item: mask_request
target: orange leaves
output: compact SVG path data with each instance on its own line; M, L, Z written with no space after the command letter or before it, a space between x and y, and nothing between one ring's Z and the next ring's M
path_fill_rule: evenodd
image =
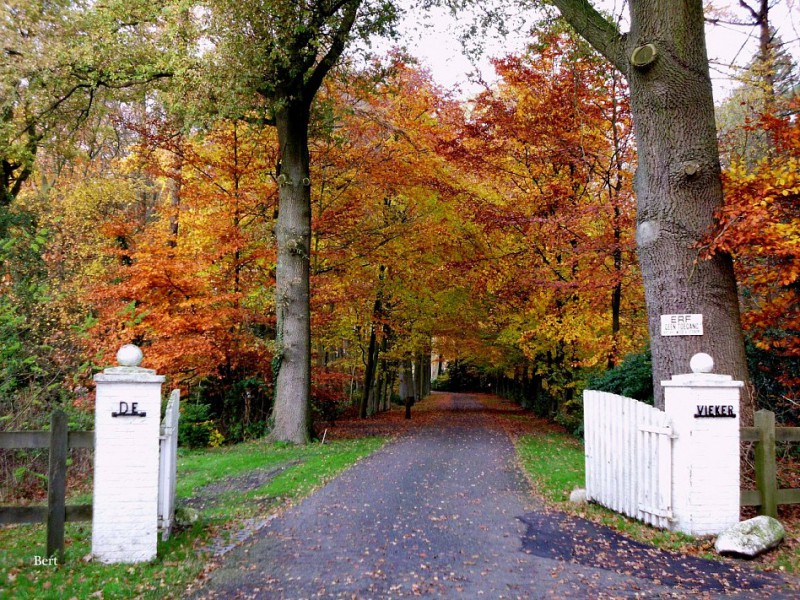
M275 260L271 237L274 183L263 176L274 164L274 157L263 149L273 141L267 131L252 130L240 124L222 124L202 138L177 142L174 136L155 136L150 140L155 151L141 152L141 166L161 179L153 181L157 201L148 218L137 230L109 220L101 228L126 257L89 296L95 305L99 321L94 336L108 357L121 342L135 341L148 347L148 355L153 357L152 366L178 378L218 376L221 369L240 369L267 377L270 353L265 334L271 328L270 269Z
M311 138L311 205L313 228L311 247L313 343L320 361L355 374L363 367L358 347L375 330L383 355L395 360L416 352L434 337L460 355L503 362L550 353L566 364L587 364L631 345L637 331L632 324L641 301L632 257L630 172L634 162L625 89L602 65L562 34L543 34L531 56L507 58L496 63L503 82L464 108L451 100L421 72L397 60L374 89L361 83L359 74L322 90ZM94 339L107 356L124 340L146 344L163 372L196 380L239 368L267 376L274 314L276 163L274 132L222 121L213 128L187 137L151 123L139 133L143 143L126 162L126 177L140 177L141 206L133 193L117 215L99 214L96 228L104 235L112 270L90 296L98 318ZM612 309L612 289L623 285L622 302Z
M643 303L633 255L631 173L634 158L626 91L610 70L564 33L545 31L532 43L529 55L509 57L494 63L502 82L478 96L451 156L474 176L467 201L483 237L482 256L473 264L474 291L493 307L492 318L487 321L497 332L497 341L535 361L561 360L572 366L593 364L614 352L626 351L641 335L634 316ZM611 294L619 285L624 292L618 301Z
M771 154L754 164L748 164L745 159L736 159L724 173L725 203L718 215L718 226L708 243L706 253L727 252L733 256L743 299L743 324L760 348L773 350L784 356L800 356L800 341L791 333L800 330L800 299L797 294L800 277L800 127L794 119L761 116L758 125L772 142Z

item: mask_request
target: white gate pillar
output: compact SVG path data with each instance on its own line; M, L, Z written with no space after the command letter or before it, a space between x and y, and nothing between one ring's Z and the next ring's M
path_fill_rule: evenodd
M694 356L691 361L692 374L674 375L670 381L661 381L665 394L665 412L672 419L674 437L673 444L672 484L673 518L671 529L694 535L715 535L739 522L740 514L740 455L739 410L741 381L733 381L731 376L711 373L714 365L712 357L702 353Z
M121 366L107 369L94 377L96 384L94 482L92 532L92 555L104 563L128 563L148 561L156 558L157 548L159 454L161 386L165 378L156 374L154 370L139 367L142 357L141 349L132 345L125 345L116 356Z

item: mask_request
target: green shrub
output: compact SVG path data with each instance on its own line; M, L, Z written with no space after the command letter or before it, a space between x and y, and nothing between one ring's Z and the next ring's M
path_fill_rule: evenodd
M187 404L181 405L181 413L179 421L178 441L180 446L190 448L200 448L209 446L211 440L215 430L214 423L210 416L210 410L211 408L209 404Z
M486 376L484 369L471 363L468 361L456 360L449 366L447 371L438 377L436 384L432 383L432 389L439 391L461 392L484 391L486 388L485 382Z
M759 349L748 339L745 347L751 380L756 390L758 408L765 408L774 412L779 423L794 424L800 422L800 412L792 401L792 381L800 366L800 358L780 356L773 351ZM586 389L606 391L653 404L653 390L651 352L647 351L627 356L619 366L592 377L587 382Z
M236 372L225 377L207 377L199 381L198 385L193 388L191 395L187 400L187 405L208 407L204 409L191 409L199 412L197 417L190 420L200 424L207 421L212 421L211 428L218 433L210 435L210 445L219 444L221 439L230 444L261 437L265 434L269 427L268 421L271 408L273 391L271 385L258 375L239 379L240 373ZM196 435L200 441L205 437L203 431L207 427L199 425L200 432ZM205 444L194 447L205 447Z
M582 398L573 398L561 405L555 415L554 420L565 428L574 436L579 437L583 437L583 405Z
M219 423L225 434L227 443L234 443L263 437L269 429L269 419L272 406L273 392L272 385L259 376L251 376L238 381L231 385L225 387L222 393L223 399L222 410L211 412L219 417Z
M586 389L604 391L635 399L653 405L654 399L652 376L652 361L649 349L644 352L627 356L620 365L601 374L591 377L587 382Z
M246 423L239 421L229 424L226 430L227 434L226 442L230 443L237 443L244 441L262 438L269 432L269 422L265 420Z
M787 426L793 426L800 425L800 408L796 402L797 390L797 375L800 371L800 357L794 356L783 356L772 350L759 349L749 338L745 345L748 364L749 373L757 395L757 408L770 410L775 413L777 422Z
M449 371L445 371L445 372L439 375L436 379L431 382L431 389L434 391L449 391L451 384Z

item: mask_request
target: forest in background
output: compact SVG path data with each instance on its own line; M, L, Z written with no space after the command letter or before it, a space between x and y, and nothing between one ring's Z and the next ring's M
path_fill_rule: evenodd
M428 365L446 361L449 369L438 384L494 389L575 430L580 422L580 392L590 381L636 397L648 395L647 322L633 236L635 152L626 84L614 70L558 22L546 22L532 36L528 52L496 60L499 82L467 102L451 96L401 53L367 64L344 62L325 81L314 104L309 134L312 223L311 258L312 399L315 421L329 422L348 409L367 416L401 400L400 389L423 389ZM55 405L68 409L75 428L92 428L92 374L113 363L119 345L133 342L143 347L147 367L155 368L184 393L186 423L195 423L193 443L224 443L264 435L269 428L276 366L275 236L279 188L287 183L277 156L277 134L256 111L242 112L229 105L223 71L217 88L174 86L175 65L156 65L135 53L147 49L135 36L100 46L115 67L113 80L65 61L68 42L52 40L52 29L68 25L43 13L21 40L53 46L26 73L12 73L13 57L3 62L3 200L0 204L0 396L2 429L42 429ZM718 108L726 203L704 246L696 248L699 262L722 250L734 255L752 376L761 406L776 410L784 423L797 425L799 228L800 158L796 65L777 51L765 61L753 60L738 92Z

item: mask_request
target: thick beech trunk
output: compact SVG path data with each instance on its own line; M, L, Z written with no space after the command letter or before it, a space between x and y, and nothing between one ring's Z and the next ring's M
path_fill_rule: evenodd
M662 49L662 55L650 69L629 68L632 106L639 156L635 187L637 198L637 244L645 288L654 370L656 405L663 409L663 389L659 382L675 374L689 372L689 360L696 352L707 352L714 358L717 372L732 375L737 379L747 380L747 371L733 263L728 255L719 254L710 260L700 259L698 246L714 225L714 213L723 201L712 92L705 42L702 1L689 2L646 2L631 2L633 23L629 48L652 42ZM694 312L703 315L704 336L661 336L660 315Z
M275 401L273 412L274 424L271 436L273 440L304 444L310 440L310 359L311 355L309 285L309 265L311 230L311 218L308 141L309 107L306 103L299 101L281 107L275 118L280 148L281 172L278 178L279 187L279 213L276 227L277 245L276 291L275 298L277 321L275 357L273 363L276 372Z
M635 180L637 200L636 238L646 297L657 407L663 408L663 389L659 383L675 374L689 372L689 360L696 352L707 352L715 359L715 371L747 382L747 371L734 272L730 257L721 253L710 260L701 259L699 245L713 225L715 211L723 202L712 92L705 42L702 0L630 0L631 32L621 36L612 23L599 16L586 0L553 0L556 5L578 31L628 77L638 152L638 169ZM660 316L679 313L703 314L703 336L660 336ZM744 420L752 419L752 400L746 391L742 411ZM648 54L640 50L651 43L657 54L650 61L637 60Z

